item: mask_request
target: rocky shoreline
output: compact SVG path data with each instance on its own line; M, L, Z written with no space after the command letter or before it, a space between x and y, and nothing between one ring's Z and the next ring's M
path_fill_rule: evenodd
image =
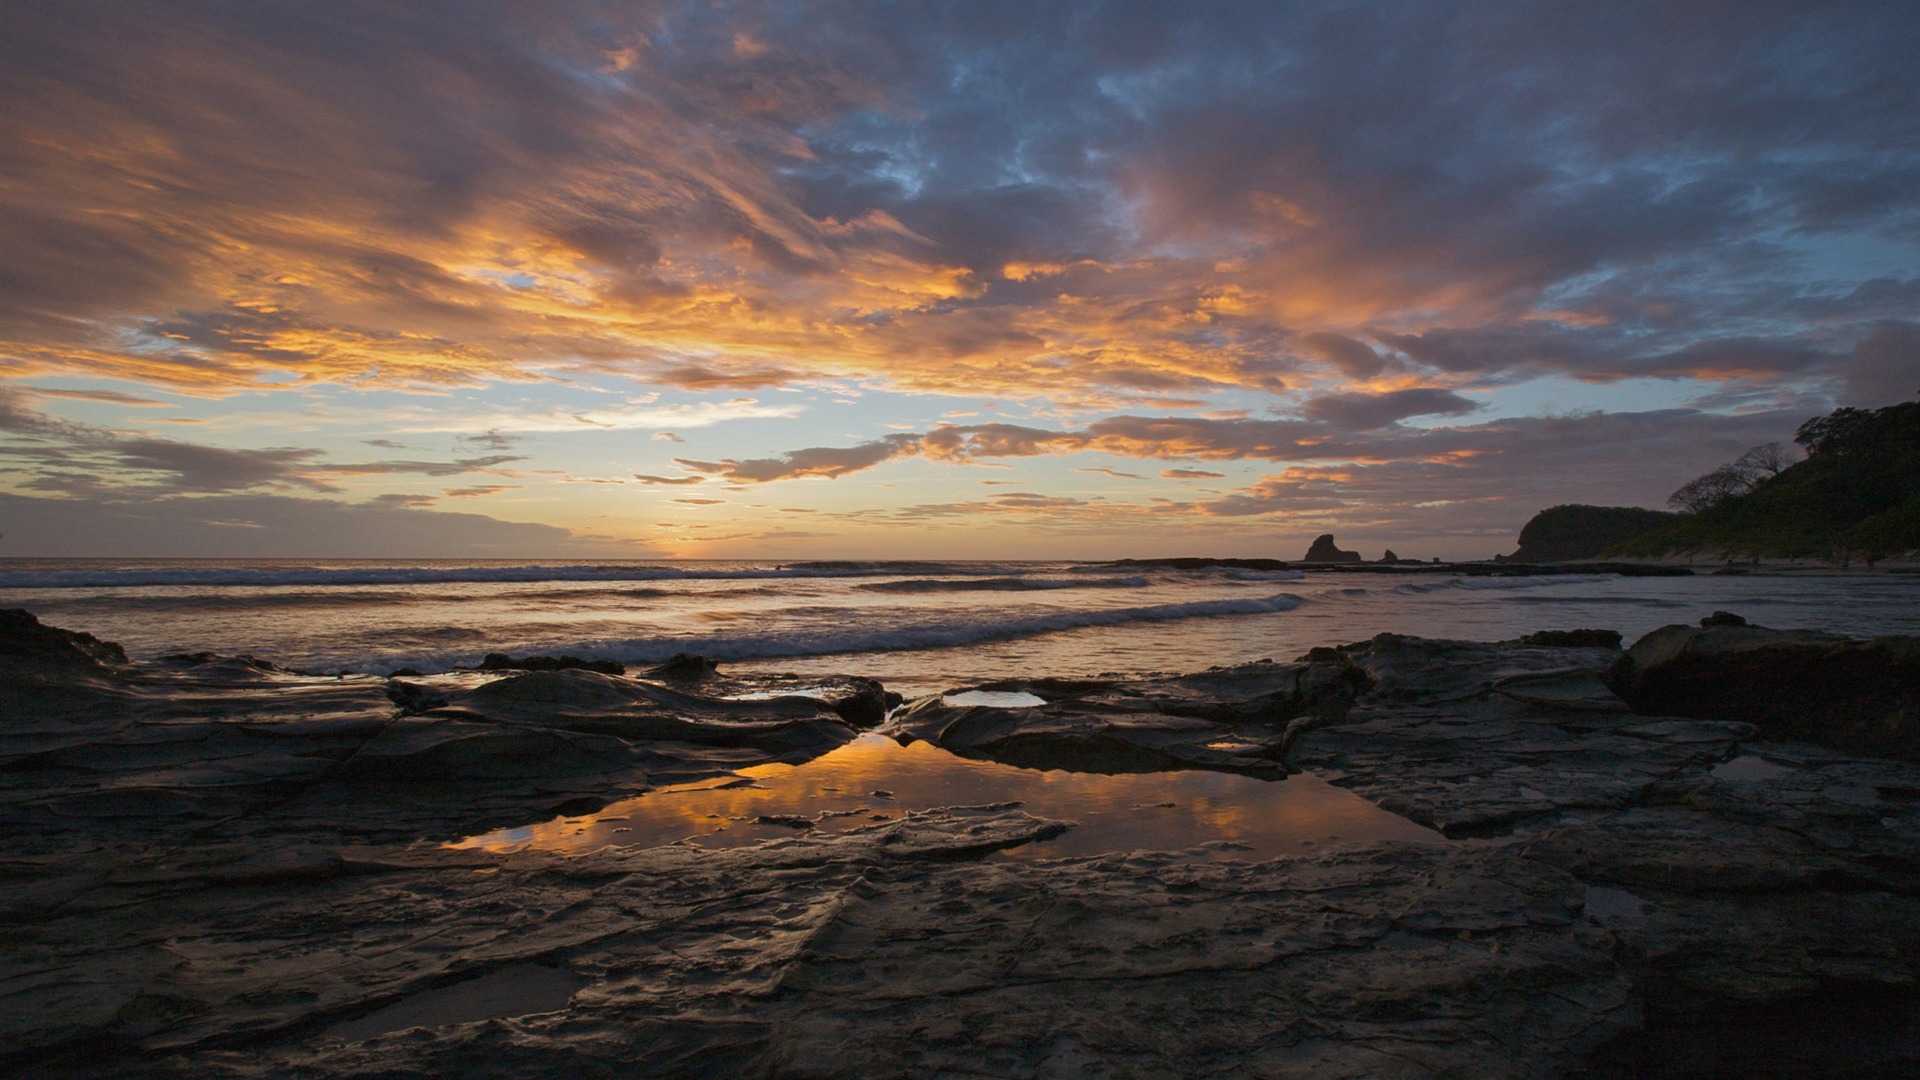
M1396 559L1371 562L1192 557L1117 559L1106 564L1117 568L1136 567L1188 570L1226 568L1256 571L1284 571L1388 574L1443 573L1469 577L1516 577L1582 574L1612 574L1637 577L1693 576L1697 569L1670 561L1527 563L1484 561L1449 562Z
M692 659L633 676L536 663L442 676L306 676L241 656L131 663L110 643L47 627L22 612L0 615L0 816L11 838L0 860L0 1071L38 1076L1138 1075L1624 1077L1893 1075L1920 1063L1920 642L1770 631L1725 619L1656 631L1626 650L1592 630L1485 644L1384 635L1300 657L1152 680L1014 679L973 689L1041 700L1027 707L896 701L873 679L738 678ZM1198 862L1171 851L1016 861L992 855L1072 828L1004 804L905 811L832 835L808 832L743 848L610 848L578 856L449 848L443 840L593 810L621 797L772 761L806 762L868 731L1027 768L1122 772L1204 768L1273 779L1303 768L1448 837L1446 843L1381 842L1245 862Z

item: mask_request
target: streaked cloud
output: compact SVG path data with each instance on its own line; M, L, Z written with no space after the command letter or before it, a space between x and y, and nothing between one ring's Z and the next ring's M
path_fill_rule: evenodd
M1920 8L1894 4L1720 3L1640 0L1581 6L1442 1L1371 11L1331 0L1232 6L864 3L408 4L108 0L7 6L0 22L0 381L2 489L82 500L315 496L421 514L406 478L476 477L443 498L513 497L586 516L584 483L638 536L658 495L616 487L835 478L835 510L1066 521L1187 518L1198 529L1267 516L1450 529L1525 513L1475 499L1652 500L1741 440L1777 441L1813 412L1910 399L1920 381ZM1139 507L970 498L986 464L1043 483L1073 469L1146 485ZM1189 481L1227 477L1184 466L1134 472L1114 460L1269 463L1267 478L1199 502ZM923 484L878 488L908 458ZM713 535L775 536L745 516ZM1421 483L1452 485L1454 496L1412 499ZM691 475L668 477L655 440Z
M479 514L446 512L419 508L424 496L398 495L361 503L279 495L168 496L136 501L102 501L67 498L31 498L0 492L0 511L7 523L6 540L16 550L56 551L73 557L277 557L416 558L422 550L445 553L447 557L523 557L528 550L587 556L644 557L655 552L636 542L586 536L550 525L509 522Z

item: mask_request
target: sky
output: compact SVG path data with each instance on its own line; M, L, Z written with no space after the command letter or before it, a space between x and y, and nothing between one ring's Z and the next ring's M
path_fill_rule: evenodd
M1838 406L1884 407L1920 389L1920 4L1677 0L1646 2L877 3L344 0L11 0L0 8L0 556L1063 559L1187 555L1299 558L1322 532L1366 556L1485 558L1508 550L1532 513L1562 502L1659 507L1685 481Z

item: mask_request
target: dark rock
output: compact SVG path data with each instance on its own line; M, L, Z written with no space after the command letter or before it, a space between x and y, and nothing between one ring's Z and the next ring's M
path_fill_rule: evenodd
M448 699L446 692L438 688L391 678L386 687L386 696L405 712L418 713L446 704Z
M1139 559L1129 558L1110 561L1102 565L1121 567L1150 567L1187 570L1218 568L1229 568L1259 571L1288 570L1292 565L1284 560L1257 558L1169 557Z
M880 682L873 680L861 680L863 684L855 693L828 702L834 711L851 726L859 730L874 728L884 723L891 709L903 703L903 695L886 691Z
M1046 703L1028 708L948 704L943 696L921 699L892 717L883 731L897 738L925 740L961 756L978 757L1029 768L1112 773L1148 772L1179 768L1199 768L1275 778L1286 774L1285 750L1302 729L1339 720L1368 683L1368 676L1346 656L1334 651L1317 660L1284 665L1266 661L1170 678L1138 680L1007 680L975 688L998 692L1028 692Z
M641 673L642 677L654 679L698 681L717 672L718 666L716 661L690 653L677 653L666 662Z
M1320 563L1363 563L1363 557L1357 552L1341 550L1335 544L1333 534L1325 534L1313 540L1302 561Z
M1701 628L1673 625L1653 631L1637 641L1610 671L1609 682L1639 713L1746 721L1758 725L1764 738L1812 742L1849 752L1920 760L1920 638L1898 637L1852 640L1812 631L1782 631L1721 621Z
M1538 631L1516 639L1517 644L1531 646L1574 648L1597 648L1620 649L1623 638L1619 631L1604 629L1577 629L1562 631Z
M1399 563L1400 559L1392 549L1386 549L1382 557L1379 561L1384 564Z
M265 673L274 673L286 670L270 661L245 653L228 656L206 651L169 654L159 658L157 663L178 668L201 668L225 666Z
M572 656L533 656L517 659L504 653L494 652L486 655L476 670L497 671L506 670L529 671L585 670L611 675L622 675L625 671L624 665L612 660L590 660Z
M1586 669L1597 680L1619 656L1616 645L1540 645L1528 642L1494 643L1440 640L1384 632L1366 641L1341 646L1334 650L1312 650L1308 658L1338 653L1369 676L1367 701L1377 703L1442 703L1483 697L1492 692L1497 681L1520 675L1560 675Z
M34 667L94 669L106 665L126 664L129 660L119 644L100 640L92 634L45 626L31 613L23 609L0 609L0 671L23 670Z
M116 711L77 725L9 704L0 732L0 925L0 1072L26 1076L588 1076L628 1074L643 1054L649 1075L1048 1075L1499 1076L1904 1075L1920 1043L1920 766L1755 737L1739 720L1632 715L1601 679L1617 660L1650 693L1669 663L1765 666L1774 696L1866 694L1909 669L1913 638L1865 642L1722 625L1657 632L1629 652L1542 635L1493 644L1382 635L1285 664L1258 663L1170 678L1006 681L1047 704L1011 710L920 702L881 729L1007 760L1092 759L1282 775L1271 753L1292 732L1294 761L1388 809L1478 843L1382 842L1247 861L1200 862L1154 850L1027 860L982 858L1067 829L1005 806L912 809L828 835L807 816L769 815L743 848L613 848L566 857L540 847L623 794L816 753L854 735L837 703L886 693L869 680L776 677L678 687L579 670L326 680L235 665L110 665ZM531 847L434 842L511 824ZM431 693L447 703L396 718L392 699Z
M1716 610L1708 616L1702 618L1699 622L1700 627L1732 626L1739 627L1750 625L1744 617L1726 611Z

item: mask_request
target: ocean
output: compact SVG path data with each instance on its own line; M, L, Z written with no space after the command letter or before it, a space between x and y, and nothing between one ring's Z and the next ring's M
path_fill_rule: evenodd
M1785 573L1741 576L1637 577L1601 574L1485 578L1417 569L1392 573L1164 567L1064 562L905 562L377 560L84 560L0 559L0 606L28 608L46 623L120 642L137 659L180 652L247 653L297 671L386 673L403 667L429 673L477 664L486 653L573 655L644 667L685 651L710 657L730 670L875 677L908 697L1007 678L1172 674L1262 659L1291 659L1312 647L1356 641L1386 631L1430 637L1499 640L1542 629L1607 628L1633 639L1651 629L1727 609L1768 627L1822 629L1853 636L1920 632L1920 575Z

